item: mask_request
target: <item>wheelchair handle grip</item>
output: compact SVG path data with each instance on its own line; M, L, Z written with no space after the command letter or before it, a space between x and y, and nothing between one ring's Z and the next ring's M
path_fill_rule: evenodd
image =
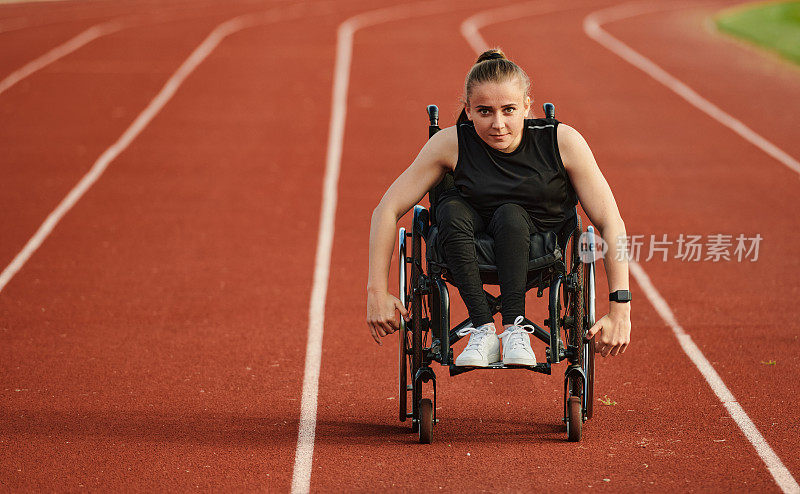
M427 105L427 112L430 122L430 126L438 126L439 112L439 108L435 105Z
M554 106L553 104L548 102L543 105L544 115L545 113L545 118L552 119L554 118L555 110Z

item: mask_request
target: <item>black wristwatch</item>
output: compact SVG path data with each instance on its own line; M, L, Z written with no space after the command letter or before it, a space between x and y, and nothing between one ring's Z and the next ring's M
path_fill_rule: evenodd
M612 302L626 303L631 301L631 292L628 290L618 290L609 294L609 300Z

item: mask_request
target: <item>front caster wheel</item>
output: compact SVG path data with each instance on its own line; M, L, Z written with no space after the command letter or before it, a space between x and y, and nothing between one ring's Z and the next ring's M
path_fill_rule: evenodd
M433 426L434 419L433 416L433 405L431 400L427 398L421 400L419 407L419 442L423 444L430 444L432 440Z
M570 396L568 400L568 406L567 429L568 441L573 442L580 441L582 430L582 407L581 398L577 396Z

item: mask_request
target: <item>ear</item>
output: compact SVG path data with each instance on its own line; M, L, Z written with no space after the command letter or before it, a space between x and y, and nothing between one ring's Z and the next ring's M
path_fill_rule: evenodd
M472 120L471 115L471 109L469 105L465 104L464 106L464 110L467 116L467 117L470 121Z
M524 112L526 116L530 116L530 112L531 108L532 100L529 95L526 95L525 99L524 108Z

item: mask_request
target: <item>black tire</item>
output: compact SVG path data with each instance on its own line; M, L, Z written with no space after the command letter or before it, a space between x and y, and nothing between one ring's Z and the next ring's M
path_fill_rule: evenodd
M576 276L576 290L569 294L569 304L567 308L568 314L574 317L574 324L567 329L568 345L578 350L576 358L573 362L585 369L585 356L583 338L587 330L585 318L586 311L585 284L586 286L585 266L580 257L580 241L582 233L582 224L580 216L578 216L572 242L570 260L570 272ZM578 378L571 378L569 385L570 395L580 397L583 393L583 382Z
M412 227L411 283L410 290L412 320L411 367L410 375L412 380L422 365L423 356L422 297L419 289L422 272L422 242L421 235ZM413 385L412 402L417 407L422 399L421 383ZM415 409L412 413L414 419L412 423L412 430L418 426L419 410Z
M421 400L419 407L419 442L422 444L430 444L432 441L434 421L433 414L433 405L431 400L427 398Z
M581 398L578 396L571 396L568 398L567 409L567 429L568 441L572 442L576 442L580 441L582 433L582 426L583 418Z
M407 404L408 390L407 386L408 380L408 331L404 320L401 317L400 324L400 328L398 332L399 366L398 380L399 394L398 398L399 410L399 420L405 422L408 415L408 408ZM401 303L407 307L408 303L406 248L406 232L405 228L400 228L399 233L399 246L398 244L399 256L398 262L399 270L399 294Z

